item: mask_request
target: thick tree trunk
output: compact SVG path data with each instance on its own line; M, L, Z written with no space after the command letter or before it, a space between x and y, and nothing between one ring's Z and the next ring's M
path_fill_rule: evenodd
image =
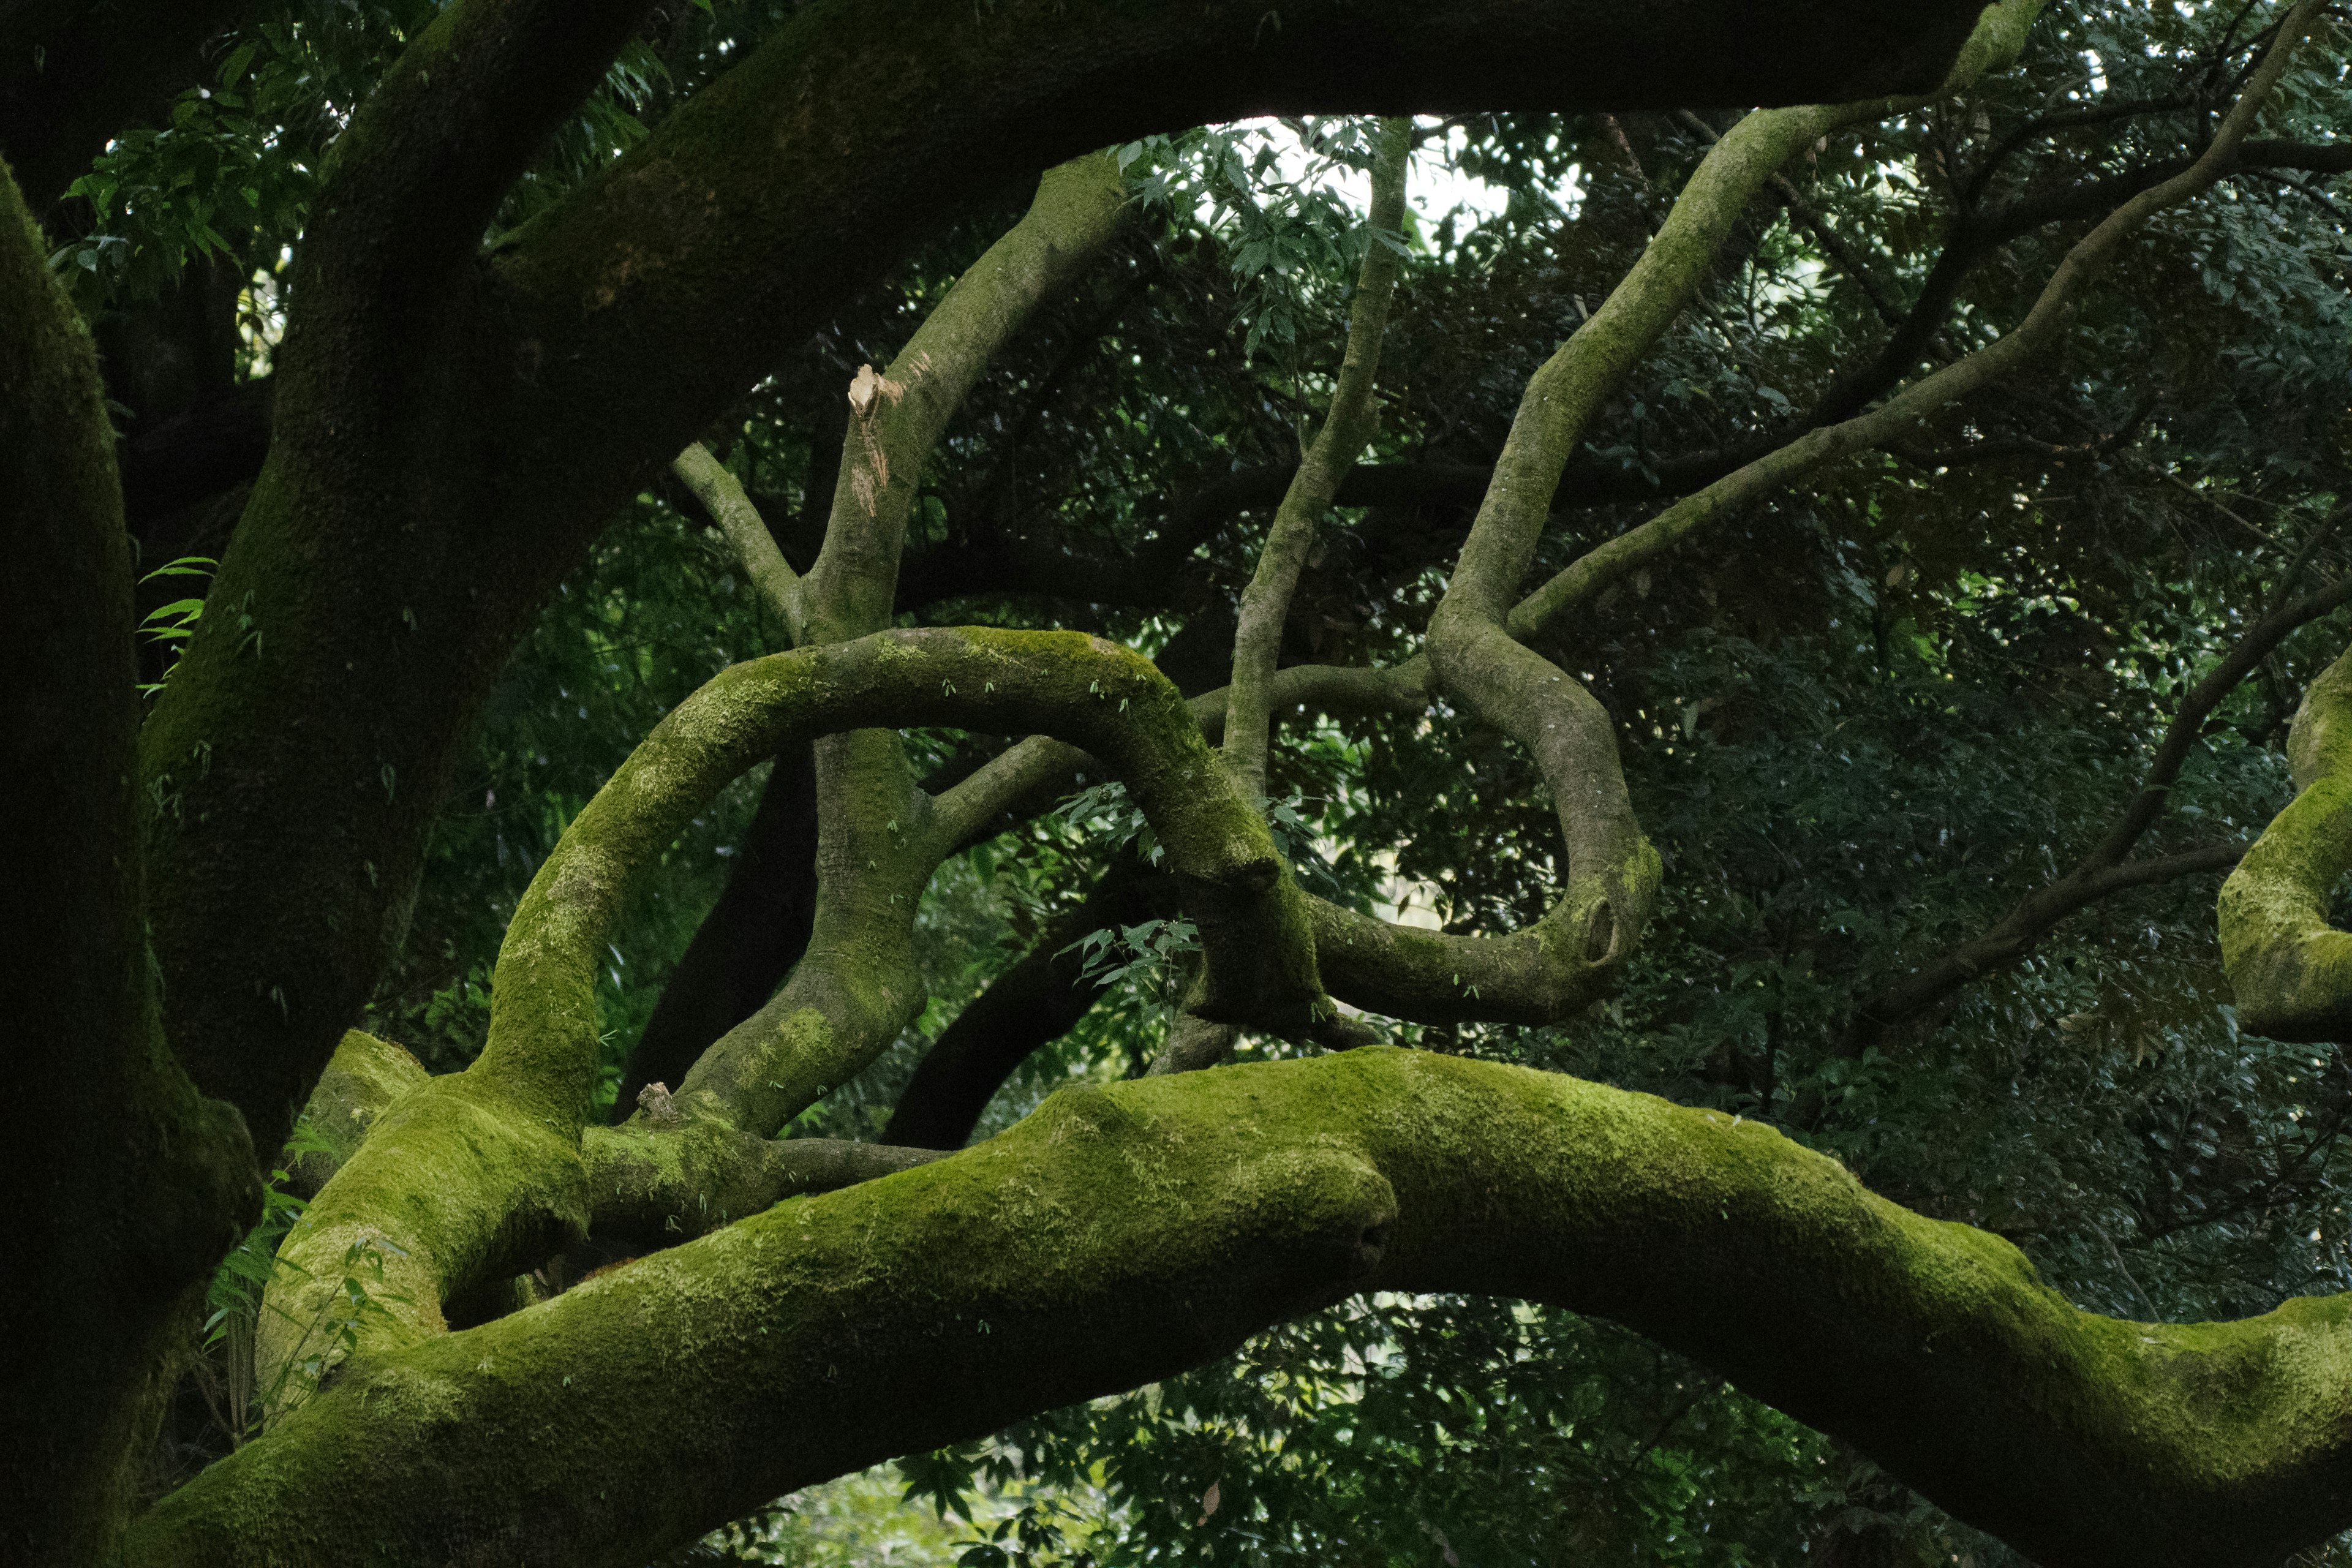
M259 1195L251 1152L234 1111L197 1095L163 1043L145 930L134 743L137 721L128 544L103 396L87 331L46 269L47 249L3 164L0 168L0 1058L25 1107L0 1144L0 1194L16 1232L6 1289L1 1290L0 1467L9 1500L0 1510L0 1563L79 1564L106 1561L126 1522L134 1482L194 1320L192 1297L250 1216Z

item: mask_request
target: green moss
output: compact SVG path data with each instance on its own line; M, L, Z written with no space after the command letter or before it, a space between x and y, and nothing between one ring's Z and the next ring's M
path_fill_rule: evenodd
M303 1120L324 1149L310 1151L295 1158L287 1167L293 1191L314 1195L357 1149L378 1116L428 1078L426 1071L405 1048L357 1030L347 1031L306 1107Z
M1013 1131L948 1160L821 1196L794 1199L490 1324L362 1361L340 1384L156 1510L131 1560L177 1564L286 1554L364 1477L392 1557L483 1563L529 1558L518 1521L563 1519L574 1562L635 1563L754 1500L902 1452L986 1432L1016 1415L1147 1381L1221 1352L1253 1330L1356 1289L1496 1291L1613 1316L1874 1454L1935 1498L2052 1562L2218 1565L2318 1537L2346 1522L2339 1476L2352 1458L2352 1317L2341 1301L2295 1302L2242 1324L2127 1324L2074 1310L2000 1237L1911 1214L1867 1192L1842 1167L1755 1122L1516 1068L1378 1047L1340 1055L1066 1091Z
M2288 743L2290 761L2302 791L2270 824L2223 885L2217 911L2223 962L2235 993L2241 1025L2252 1032L2291 1040L2339 1040L2352 1028L2352 935L2333 930L2326 920L2326 900L2352 865L2352 655L2347 655L2313 682L2294 720Z

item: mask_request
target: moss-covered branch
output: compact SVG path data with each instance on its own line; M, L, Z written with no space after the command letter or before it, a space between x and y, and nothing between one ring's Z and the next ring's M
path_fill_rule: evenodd
M628 888L725 785L794 738L923 723L1055 732L1102 760L1128 786L1160 837L1210 963L1209 1016L1277 1029L1305 1029L1327 1016L1304 902L1255 806L1241 798L1174 688L1139 654L1079 634L931 629L887 633L733 666L673 710L572 822L520 900L496 966L488 1043L467 1072L428 1080L389 1108L290 1233L283 1254L291 1263L265 1320L264 1365L295 1366L339 1335L367 1347L406 1343L442 1332L450 1303L533 1262L586 1228L593 1199L580 1149L601 1059L595 974ZM779 1004L797 1007L757 1030L738 1030L698 1064L676 1096L687 1117L761 1137L845 1080L873 1049L833 1023L843 1008L864 1005L893 1032L919 997L866 999L893 972L869 973L853 952L801 969L853 993L829 1014L788 985ZM384 1310L346 1325L332 1304L351 1256L374 1248ZM859 896L877 900L877 879L864 879ZM305 1393L302 1382L284 1381L287 1398Z
M506 176L588 88L642 7L469 0L431 27L346 132L296 264L288 332L277 353L274 447L213 587L226 615L201 626L142 741L142 774L159 806L152 910L173 1039L200 1085L239 1106L266 1145L278 1142L397 946L422 870L425 836L475 716L546 597L620 508L810 331L979 200L1054 161L1150 132L1265 110L1520 101L1553 108L1883 91L1933 79L1973 21L1974 0L1901 7L1830 0L1794 21L1730 0L1631 10L1593 0L1320 0L1284 8L1278 34L1252 8L1012 0L978 14L957 0L829 0L802 8L573 199L480 258L471 254Z
M2327 918L2328 902L2352 864L2352 651L2347 651L2311 683L2294 721L2286 749L2298 795L2264 829L2222 888L2217 910L2222 959L2236 997L2239 1021L2250 1032L2290 1040L2338 1041L2352 1039L2352 934L2333 928Z
M1022 1415L1138 1384L1223 1352L1258 1328L1362 1289L1497 1292L1609 1316L1704 1361L1750 1392L1855 1444L1943 1505L2055 1568L2222 1568L2273 1561L2352 1521L2352 1324L2342 1300L2298 1300L2244 1322L2175 1326L2126 1322L2074 1310L2003 1240L1903 1210L1766 1126L1527 1069L1385 1049L1065 1092L1018 1129L948 1160L824 1196L793 1201L485 1326L355 1365L340 1384L157 1507L134 1534L130 1563L184 1568L275 1560L630 1565L772 1496L894 1455L984 1434ZM370 1498L367 1530L349 1529L349 1498Z
M684 1124L674 1127L634 1121L621 1127L589 1129L583 1142L591 1204L598 1236L654 1249L711 1232L739 1218L759 1213L791 1196L833 1191L946 1157L939 1150L817 1138L771 1141L742 1132L722 1117L673 1111Z

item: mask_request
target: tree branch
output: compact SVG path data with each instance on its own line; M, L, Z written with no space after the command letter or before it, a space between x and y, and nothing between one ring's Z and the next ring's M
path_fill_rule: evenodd
M753 1015L770 999L807 948L814 923L819 831L814 752L808 744L795 744L777 755L758 807L737 848L726 888L695 931L629 1056L614 1110L615 1121L635 1113L639 1090L648 1082L679 1083L711 1043Z
M1125 784L1165 848L1185 910L1201 930L1207 984L1195 1010L1213 1020L1303 1032L1328 1016L1301 896L1255 805L1240 797L1173 687L1139 654L1081 635L963 628L887 632L731 666L670 712L572 823L517 905L493 976L488 1042L467 1071L431 1079L392 1107L288 1234L264 1326L262 1366L294 1364L331 1310L353 1247L373 1237L399 1248L381 1260L387 1309L352 1329L362 1350L415 1342L445 1331L448 1304L521 1269L585 1233L591 1196L580 1150L602 1059L595 981L611 929L631 884L724 785L794 739L925 723L1055 733L1101 758ZM756 1138L782 1126L872 1055L851 1008L898 1019L909 1000L856 992L889 984L848 963L824 981L850 991L828 1014L790 985L800 1005L759 1030L739 1029L698 1062L675 1097L688 1118L717 1118ZM856 881L867 903L883 903L892 883L870 874ZM908 854L926 879L940 856L935 846Z
M1708 1364L1750 1394L1858 1447L1953 1513L2057 1568L2221 1568L2276 1560L2352 1522L2352 1382L2345 1298L2303 1299L2246 1321L2179 1326L2121 1321L2073 1310L2009 1243L1907 1212L1764 1125L1514 1067L1379 1049L1066 1091L1010 1132L945 1161L759 1214L485 1326L364 1362L316 1400L160 1503L135 1529L127 1563L202 1568L310 1553L341 1540L373 1562L634 1564L780 1494L901 1454L979 1436L1021 1416L1155 1380L1227 1352L1258 1329L1363 1289L1500 1293L1611 1318ZM363 1542L348 1530L351 1497L373 1501Z
M1091 1010L1102 994L1099 984L1084 976L1084 959L1073 947L1091 931L1137 923L1173 906L1170 889L1123 860L1106 872L1082 903L1049 922L1030 951L956 1016L919 1065L882 1135L887 1142L948 1150L962 1147L987 1105L1012 1073L1035 1050L1065 1036Z
M672 463L672 470L703 507L728 541L761 598L779 617L793 647L804 641L803 591L800 578L785 560L766 521L735 477L698 442L688 446Z
M2093 865L2087 860L2058 880L2026 896L1986 931L1948 950L1859 1004L1830 1054L1854 1058L1901 1023L1922 1013L1969 984L2020 962L2059 923L2082 910L2121 892L2193 876L2226 871L2238 864L2249 847L2231 841L2145 860Z
M2221 889L2217 911L2223 963L2236 995L2239 1022L2248 1032L2292 1041L2352 1040L2352 935L2333 928L2328 920L2329 900L2352 863L2352 652L2346 653L2312 682L2294 718L2286 748L2298 795L2265 828Z
M1379 412L1373 389L1392 293L1403 259L1391 238L1402 226L1412 128L1409 118L1382 121L1371 175L1371 198L1366 222L1367 245L1350 307L1345 353L1326 421L1308 447L1268 530L1255 570L1241 598L1223 746L1225 763L1246 798L1265 795L1272 683L1288 609L1322 514L1330 506L1340 481L1377 429Z
M1511 611L1508 625L1513 637L1532 640L1561 615L1739 508L1836 458L1886 445L1918 422L2006 377L2057 343L2071 324L2079 296L2127 236L2153 213L2203 191L2225 173L2309 22L2307 0L2299 26L2282 33L2205 152L2184 171L2137 194L2114 210L2065 254L2019 326L1992 343L1912 384L1870 413L1810 432L1727 476L1573 562Z

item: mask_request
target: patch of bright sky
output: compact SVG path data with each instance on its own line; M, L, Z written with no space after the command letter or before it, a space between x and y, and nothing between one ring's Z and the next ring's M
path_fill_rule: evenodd
M1509 192L1460 171L1455 162L1468 144L1468 132L1455 125L1440 137L1427 137L1415 150L1407 174L1407 201L1420 216L1425 233L1452 212L1457 236L1502 215L1508 205ZM1370 175L1346 167L1324 167L1320 171L1295 132L1278 120L1262 118L1234 122L1229 129L1251 132L1275 147L1281 178L1296 184L1313 174L1317 184L1337 195L1359 214L1369 209ZM1555 198L1571 214L1582 199L1581 169L1572 164ZM1425 132L1442 123L1433 118L1416 121Z

